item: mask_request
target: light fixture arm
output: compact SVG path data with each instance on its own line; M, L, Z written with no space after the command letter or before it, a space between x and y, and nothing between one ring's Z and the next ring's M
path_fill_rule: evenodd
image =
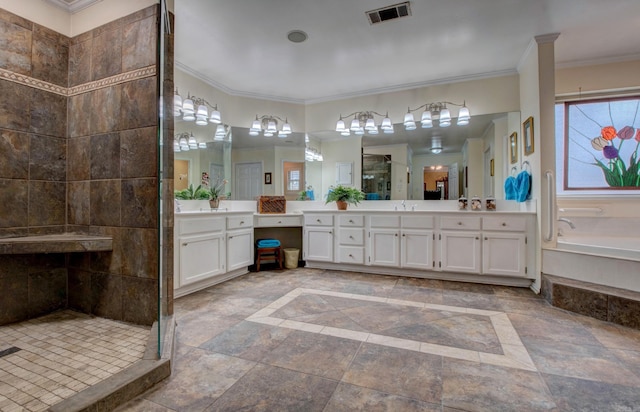
M466 100L462 104L445 101L440 102L426 103L413 109L409 107L408 109L408 113L415 112L419 110L423 109L434 112L439 112L443 109L445 109L447 105L455 106L460 107L466 107Z

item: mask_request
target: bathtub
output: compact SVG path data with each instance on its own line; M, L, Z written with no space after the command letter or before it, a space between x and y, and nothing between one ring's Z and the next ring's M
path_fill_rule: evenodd
M633 230L627 230L622 233L639 233L638 237L603 235L596 235L585 233L572 234L568 233L558 237L556 248L547 248L542 250L542 273L628 290L640 292L640 232Z
M557 240L557 250L565 251L588 255L630 260L636 261L640 261L640 232L638 237L598 236L591 235L559 236Z

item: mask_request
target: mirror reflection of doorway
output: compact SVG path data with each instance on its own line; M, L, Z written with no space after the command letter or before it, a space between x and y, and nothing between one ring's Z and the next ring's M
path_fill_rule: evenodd
M362 154L362 189L365 194L367 200L377 200L390 199L391 189L391 155Z
M449 199L449 166L433 165L435 166L425 166L423 170L423 189L424 193L423 200L440 200Z
M189 160L174 159L174 190L178 191L183 190L188 188L189 182L188 176L189 170Z

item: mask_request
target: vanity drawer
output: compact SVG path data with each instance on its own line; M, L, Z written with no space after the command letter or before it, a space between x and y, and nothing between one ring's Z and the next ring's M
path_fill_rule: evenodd
M445 216L441 218L440 229L461 230L480 230L481 226L481 218L478 216Z
M370 226L377 228L394 228L398 229L400 226L400 215L394 215L388 214L390 215L374 215L370 216Z
M333 226L334 222L334 216L329 214L304 214L304 220L305 226Z
M224 230L225 226L225 217L199 217L195 218L181 218L179 222L179 236L200 233L218 232Z
M414 215L408 216L404 215L401 216L402 228L409 229L413 228L420 229L430 229L434 228L434 216L418 215Z
M483 217L483 230L500 231L519 231L523 232L526 231L526 218L521 216L507 216L503 217L495 216L490 217Z
M240 216L227 216L227 229L230 230L237 229L250 228L253 226L252 217L251 215L244 215Z
M254 227L302 227L302 216L275 216L256 216Z
M338 217L339 221L339 226L344 227L363 227L364 225L364 216L362 215L341 215Z
M339 243L342 245L356 245L360 246L364 245L364 229L352 228L340 228L339 233Z
M364 264L364 247L340 247L339 252L339 262L341 263Z

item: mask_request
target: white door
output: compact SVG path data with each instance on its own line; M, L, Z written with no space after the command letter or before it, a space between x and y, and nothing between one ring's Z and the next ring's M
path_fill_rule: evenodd
M448 166L448 182L449 190L448 195L450 200L457 200L459 197L459 174L458 167L457 163L453 163Z
M493 178L491 175L491 148L489 147L484 153L484 190L483 194L485 198L494 195L494 183Z
M234 190L233 198L236 200L255 200L257 196L262 195L262 164L258 162L254 163L238 163L235 165Z

